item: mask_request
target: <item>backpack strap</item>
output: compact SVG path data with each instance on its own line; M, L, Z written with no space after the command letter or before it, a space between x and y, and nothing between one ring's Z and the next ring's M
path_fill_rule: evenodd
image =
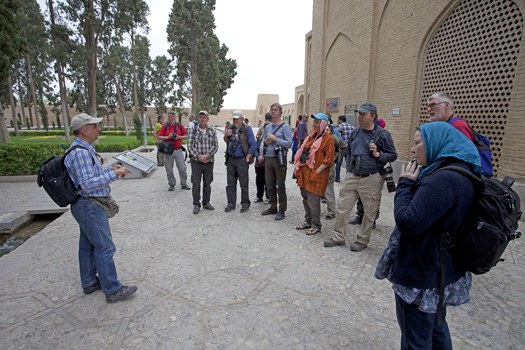
M79 145L74 145L74 146L68 149L65 153L62 158L62 162L64 165L65 167L65 159L68 154L72 151L79 148L83 149L88 150L86 147ZM95 161L92 156L92 160L94 166L95 162Z

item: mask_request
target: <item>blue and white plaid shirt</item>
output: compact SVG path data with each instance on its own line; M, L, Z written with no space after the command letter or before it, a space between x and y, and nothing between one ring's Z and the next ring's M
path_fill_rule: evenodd
M67 156L64 162L70 176L76 186L80 186L80 195L83 197L109 197L111 190L109 184L118 179L112 167L103 167L97 155L94 146L78 137L70 144L70 148L76 145L84 146L87 149L78 148L70 152Z

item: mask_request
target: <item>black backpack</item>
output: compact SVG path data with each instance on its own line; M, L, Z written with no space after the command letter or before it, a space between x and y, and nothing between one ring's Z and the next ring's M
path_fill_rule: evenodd
M503 260L501 257L510 241L520 237L522 232L517 231L519 220L521 216L520 199L517 193L511 189L514 179L506 176L502 181L494 178L478 177L466 169L456 166L446 166L438 170L448 169L461 173L474 181L477 195L469 216L461 228L459 233L452 235L445 233L445 241L454 259L458 264L474 274L483 274L487 272L499 262Z
M64 156L54 156L45 161L42 165L38 173L37 180L38 187L43 187L44 189L55 203L61 207L66 207L67 205L75 203L79 197L78 191L68 173L64 161L65 157L73 150L79 148L87 149L84 146L76 145L67 150ZM93 158L93 165L95 162Z

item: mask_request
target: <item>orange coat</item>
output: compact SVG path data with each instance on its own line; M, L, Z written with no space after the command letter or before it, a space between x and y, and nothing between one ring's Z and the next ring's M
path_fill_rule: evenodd
M322 137L321 145L314 155L314 164L312 170L308 165L300 164L298 170L296 170L297 183L299 187L304 188L309 192L313 193L321 197L324 197L329 178L330 168L334 162L335 152L333 138L330 132L327 130ZM309 151L313 144L316 137L310 137L302 146L301 148L303 152ZM325 164L327 167L319 174L315 173L321 164ZM300 161L297 158L296 164Z

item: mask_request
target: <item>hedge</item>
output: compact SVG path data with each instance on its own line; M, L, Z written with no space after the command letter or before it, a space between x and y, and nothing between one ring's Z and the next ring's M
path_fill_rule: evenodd
M40 143L33 143L29 144L0 144L0 176L9 176L32 175L37 174L42 163L49 158L55 155L62 155L69 146L67 143L60 144ZM141 146L141 142L137 140L133 140L128 143L120 144L99 144L95 145L97 152L122 152L128 150L134 149Z

